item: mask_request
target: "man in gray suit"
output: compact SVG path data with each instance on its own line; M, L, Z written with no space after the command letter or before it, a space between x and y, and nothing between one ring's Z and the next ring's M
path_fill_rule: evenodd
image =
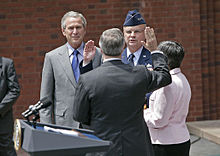
M42 74L42 78L40 96L41 99L46 97L48 100L52 101L52 105L44 109L40 110L40 122L45 123L51 123L64 126L69 126L75 128L79 127L79 123L73 120L73 104L75 97L75 88L78 80L79 74L79 65L83 58L83 54L84 44L83 40L86 33L86 27L87 23L85 17L81 13L70 11L63 16L61 20L61 27L63 35L66 37L67 43L47 53L46 52ZM97 49L95 56L91 63L94 68L101 64L101 52L100 54Z
M143 117L143 110L145 94L167 85L171 83L171 77L169 73L166 56L160 51L156 51L152 52L152 61L154 69L153 71L149 71L144 65L132 66L122 63L121 56L125 42L124 40L123 33L118 28L114 28L104 31L102 34L99 43L104 60L101 66L80 76L77 86L75 94L73 118L75 120L89 125L92 130L94 130L95 134L102 139L112 141L112 144L107 152L102 154L108 156L118 156L122 155L127 156L154 156L153 151L147 126ZM85 47L85 51L89 52ZM94 53L94 50L90 52Z
M13 62L13 60L4 57L0 57L0 155L3 156L16 156L16 151L15 153L14 145L12 140L13 130L13 114L12 107L15 102L19 96L20 94L20 89L15 70Z

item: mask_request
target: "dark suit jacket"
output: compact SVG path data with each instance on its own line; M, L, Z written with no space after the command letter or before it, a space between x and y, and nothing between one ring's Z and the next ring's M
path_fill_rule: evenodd
M126 156L153 156L149 132L143 117L143 112L144 98L146 93L167 85L172 82L166 62L166 57L162 54L156 53L152 55L153 60L153 64L155 68L153 72L146 69L145 66L138 66L132 67L129 65L123 63L119 60L105 62L99 67L80 76L75 95L73 118L77 121L89 124L97 136L105 140L109 140L113 142L110 149L106 155L113 156L117 156L121 155Z
M46 52L42 74L42 78L40 95L40 99L45 98L52 101L52 105L44 109L40 109L40 122L45 123L52 123L58 125L67 126L71 127L78 128L79 123L73 120L72 116L73 110L73 104L75 96L74 97L76 85L77 84L74 77L72 67L69 59L67 43L61 46L47 53ZM92 64L94 68L101 65L101 54L97 51Z
M148 65L148 64L152 65L152 60L150 51L143 47L143 49L142 49L140 57L138 61L137 65ZM122 54L122 62L126 64L129 64L129 61L127 59L127 49L126 47ZM145 103L148 108L149 105L149 98L152 93L147 93L145 97Z
M138 61L137 65L146 65L148 64L152 65L152 60L150 50L149 52L146 48L142 47L144 48L142 49L140 57ZM130 64L129 63L127 59L127 48L123 51L122 56L122 62L126 64Z
M18 81L17 79L15 70L14 65L12 60L4 57L0 57L0 133L9 133L13 131L13 118L12 105L13 105L20 94L20 90Z

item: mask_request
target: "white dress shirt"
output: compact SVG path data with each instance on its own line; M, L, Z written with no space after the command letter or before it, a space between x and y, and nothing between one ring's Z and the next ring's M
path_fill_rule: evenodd
M136 52L132 53L134 54L133 63L134 61L134 66L136 66L140 57L143 47L142 45L141 48L139 48ZM127 50L127 56L128 58L131 53L128 47Z
M83 41L78 49L77 49L79 53L78 53L77 57L78 57L79 64L83 59L83 55L84 47L84 43ZM72 64L73 56L72 54L75 49L70 46L68 42L67 41L68 52L70 60L71 65Z
M191 90L188 81L179 68L172 69L170 72L172 79L172 83L169 85L154 91L150 97L149 104L149 108L144 111L144 117L146 122L148 126L151 137L152 144L175 144L182 143L188 141L190 137L186 124L185 124L191 97Z

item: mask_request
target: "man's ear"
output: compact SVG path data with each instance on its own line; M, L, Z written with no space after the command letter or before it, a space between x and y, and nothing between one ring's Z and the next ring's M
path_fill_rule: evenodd
M102 49L100 48L101 53L104 54Z
M64 28L61 29L62 31L63 36L66 36L66 33Z

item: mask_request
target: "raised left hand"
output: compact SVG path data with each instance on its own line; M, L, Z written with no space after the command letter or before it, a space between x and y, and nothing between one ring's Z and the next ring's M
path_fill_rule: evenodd
M154 29L149 27L146 27L145 30L145 36L146 42L142 41L141 42L144 47L150 51L152 51L156 50L157 46L157 41L154 31Z

